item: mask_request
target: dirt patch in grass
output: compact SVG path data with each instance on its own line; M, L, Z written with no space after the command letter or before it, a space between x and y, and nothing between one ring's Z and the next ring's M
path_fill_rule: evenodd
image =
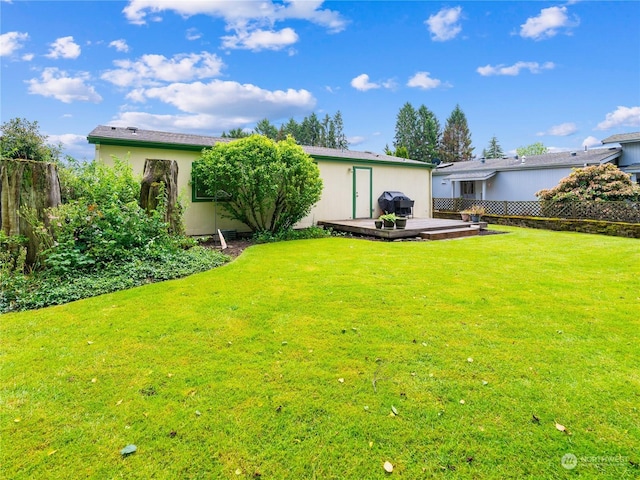
M229 256L233 259L237 258L244 250L256 242L251 238L238 238L233 240L227 241L227 249L221 250L220 242L211 240L201 244L204 247L209 248L220 251L225 254Z

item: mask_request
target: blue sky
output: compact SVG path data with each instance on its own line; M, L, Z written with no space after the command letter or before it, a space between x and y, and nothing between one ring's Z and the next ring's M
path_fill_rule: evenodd
M265 116L275 125L316 112L320 117L341 110L351 149L379 152L393 143L396 115L405 102L432 109L443 126L457 103L466 114L477 156L495 134L505 152L537 141L559 151L599 145L601 139L613 134L640 131L640 1L495 2L383 1L185 1L181 0L81 1L0 1L1 121L22 117L37 122L52 142L62 142L69 154L80 159L93 157L93 148L86 143L86 135L99 124L211 135L237 127L250 129Z

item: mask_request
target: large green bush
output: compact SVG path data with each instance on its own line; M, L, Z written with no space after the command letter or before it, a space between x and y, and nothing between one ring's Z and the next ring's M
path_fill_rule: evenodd
M315 203L320 199L322 184L317 165L292 138L276 142L260 135L252 136L228 143L219 143L203 152L202 158L195 162L192 170L194 179L206 188L208 194L218 199L224 193L225 199L223 215L242 222L255 232L280 232L291 228L308 214Z

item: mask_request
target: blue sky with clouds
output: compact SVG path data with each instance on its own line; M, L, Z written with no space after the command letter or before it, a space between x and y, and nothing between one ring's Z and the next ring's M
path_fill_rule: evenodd
M640 131L640 1L493 2L264 0L260 1L194 1L172 0L88 1L0 1L1 121L17 117L38 121L42 132L76 158L92 158L93 150L85 136L99 124L211 135L237 127L250 129L265 116L275 125L316 112L320 117L341 110L351 149L378 151L393 143L396 115L405 102L432 109L443 126L457 103L466 114L477 156L495 134L505 152L539 141L554 149L573 149L597 145L610 134Z

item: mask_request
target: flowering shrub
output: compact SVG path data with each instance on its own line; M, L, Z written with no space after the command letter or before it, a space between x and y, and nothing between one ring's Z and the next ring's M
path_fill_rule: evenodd
M536 196L542 201L564 202L571 201L621 201L628 200L635 201L640 200L640 186L632 182L630 176L611 164L605 164L576 169L568 176L562 179L558 185L551 189L546 189L536 192Z

